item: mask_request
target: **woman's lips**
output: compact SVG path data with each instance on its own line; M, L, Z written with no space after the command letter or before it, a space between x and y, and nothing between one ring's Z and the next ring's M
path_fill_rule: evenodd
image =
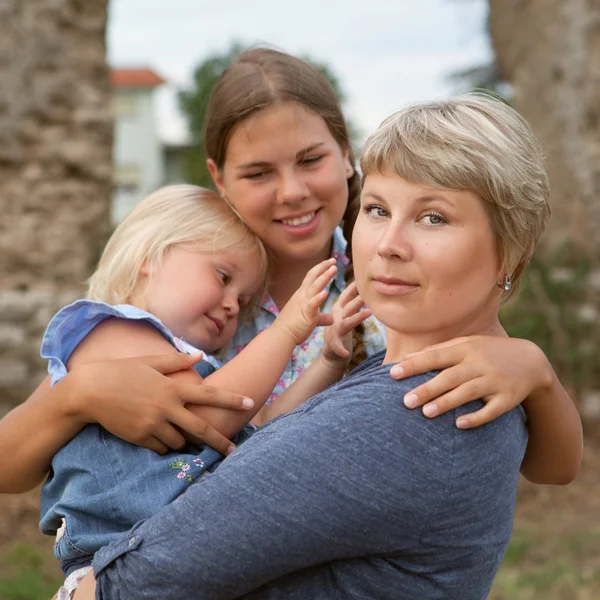
M373 287L379 294L390 296L403 296L415 291L419 286L418 284L394 278L386 278L382 277L373 279Z

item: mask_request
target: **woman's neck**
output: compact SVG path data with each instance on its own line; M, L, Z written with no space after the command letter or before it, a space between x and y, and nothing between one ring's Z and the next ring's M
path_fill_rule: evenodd
M450 341L463 336L483 335L501 337L507 337L508 335L502 326L497 316L488 323L476 325L472 327L461 327L441 332L426 332L421 334L405 333L399 332L386 327L386 333L387 341L386 354L383 363L385 364L398 362L402 360L405 355L419 352L430 346Z
M280 311L283 308L291 297L300 287L308 271L320 262L327 259L331 256L333 241L326 245L322 251L317 255L308 259L302 260L294 259L280 260L276 258L273 261L271 280L268 291L272 299Z

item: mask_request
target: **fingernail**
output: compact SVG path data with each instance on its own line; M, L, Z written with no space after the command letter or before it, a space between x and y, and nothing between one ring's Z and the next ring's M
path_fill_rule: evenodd
M411 408L415 408L417 405L418 400L418 396L415 394L409 394L404 397L404 403L406 407Z
M404 373L404 368L399 365L394 365L391 369L391 375L394 377L402 377Z
M427 417L431 417L435 416L438 412L438 407L434 404L429 403L423 407L423 412Z
M254 406L254 402L252 399L245 397L244 397L242 401L242 403L243 407L247 408L251 408Z
M456 426L460 429L467 428L469 424L469 422L468 418L464 417L459 417L456 422Z
M235 445L230 445L227 449L226 454L229 455L233 452L235 451L236 447Z

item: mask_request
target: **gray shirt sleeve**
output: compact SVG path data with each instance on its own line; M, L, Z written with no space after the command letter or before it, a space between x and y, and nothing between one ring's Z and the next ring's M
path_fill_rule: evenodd
M293 573L338 561L409 552L419 544L451 489L455 442L454 413L429 421L418 411L408 411L401 403L402 394L420 382L413 380L399 384L380 371L376 376L358 376L305 403L300 409L276 421L254 436L225 461L216 472L205 477L156 516L136 526L125 539L100 550L93 563L98 581L98 598L135 600L139 598L235 598Z

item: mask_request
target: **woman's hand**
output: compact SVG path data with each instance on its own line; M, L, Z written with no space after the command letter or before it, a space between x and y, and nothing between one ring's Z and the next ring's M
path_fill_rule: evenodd
M75 367L64 380L70 380L71 413L85 423L99 423L106 429L118 437L162 454L171 449L180 449L185 443L185 434L205 443L224 454L230 453L234 448L231 442L206 421L186 408L186 404L206 405L246 411L253 406L253 402L243 396L210 386L187 383L171 378L176 372L188 370L201 358L201 354L188 355L176 353L163 355L118 359L83 364Z
M325 343L322 354L322 359L333 366L339 365L345 369L350 361L352 349L352 330L373 313L364 306L362 299L358 294L356 283L352 282L345 288L332 308L333 324L326 328L324 336Z
M459 338L429 347L420 352L409 355L391 368L391 376L396 380L433 370L443 370L437 376L405 395L404 402L408 408L423 407L423 413L429 417L437 416L473 400L481 399L486 403L485 407L468 415L461 416L457 421L457 427L464 429L480 426L495 419L514 408L535 391L549 388L552 383L552 369L542 351L530 341L507 337L474 336Z

